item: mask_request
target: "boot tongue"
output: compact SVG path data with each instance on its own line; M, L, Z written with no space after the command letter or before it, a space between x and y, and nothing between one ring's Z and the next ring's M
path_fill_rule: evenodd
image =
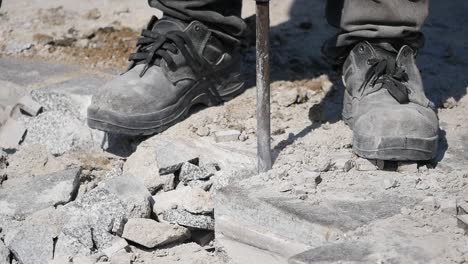
M169 17L163 17L163 18L157 21L154 25L152 29L153 32L157 32L163 34L165 34L171 31L183 31L186 27L188 25L180 20Z

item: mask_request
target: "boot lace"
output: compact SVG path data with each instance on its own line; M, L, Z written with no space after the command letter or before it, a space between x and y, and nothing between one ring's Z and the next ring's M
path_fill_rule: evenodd
M371 87L373 87L378 84L382 84L381 85L380 89L387 89L391 96L395 98L399 103L404 104L409 102L409 94L411 91L402 82L407 82L409 78L407 72L399 66L394 59L384 58L380 59L374 58L368 60L368 64L372 66L371 67L366 74L365 80L359 90L363 94L365 88L369 83Z
M194 44L186 33L182 31L171 31L164 34L152 31L153 28L158 19L154 15L146 28L142 31L141 36L137 43L137 51L131 54L129 60L131 62L128 71L138 64L145 64L145 65L140 74L142 78L149 68L154 65L159 66L162 60L164 60L171 71L176 71L178 67L171 54L177 54L180 52L184 57L188 65L194 72L199 73L203 72L206 69L207 65L206 61L197 53Z

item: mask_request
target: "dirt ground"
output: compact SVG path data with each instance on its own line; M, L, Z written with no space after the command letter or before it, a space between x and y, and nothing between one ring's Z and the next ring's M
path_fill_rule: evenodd
M337 31L326 24L323 13L324 0L279 0L272 2L272 126L275 163L273 172L246 180L241 184L270 186L273 191L290 195L312 204L318 204L326 200L338 197L352 200L389 195L408 197L418 202L402 209L400 213L387 219L376 221L340 237L329 239L361 241L378 244L383 241L392 247L385 249L387 253L378 257L382 263L400 263L395 252L399 252L401 243L433 252L424 263L468 263L468 238L456 219L456 203L468 203L468 95L468 50L467 5L464 0L432 1L431 15L424 29L427 40L426 46L420 53L418 59L428 96L438 107L441 129L440 149L435 160L404 165L386 161L384 169L359 169L357 164L353 169L343 171L341 162L351 160L358 164L362 161L351 153L352 131L341 121L342 91L341 77L320 58L320 44ZM5 0L0 11L0 57L17 57L79 65L90 71L120 72L126 68L128 55L132 52L139 34L151 15L161 15L158 11L148 7L146 1L116 0ZM221 106L199 110L184 121L167 130L163 135L210 139L215 132L234 129L241 133L240 141L226 143L255 152L256 138L254 71L255 49L247 44L243 48L244 68L249 89L243 94ZM189 245L163 250L164 254L157 258L168 263L175 261L190 261L191 250L200 256L200 263L216 263L220 261L210 252L201 253ZM321 166L329 168L320 170L320 182L311 189L301 191L295 184L305 172ZM254 13L254 1L245 1L243 16L248 17ZM150 254L154 258L156 253L140 252L140 255Z

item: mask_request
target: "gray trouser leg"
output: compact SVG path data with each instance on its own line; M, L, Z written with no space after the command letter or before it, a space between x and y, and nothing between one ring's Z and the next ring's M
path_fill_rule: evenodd
M408 45L417 50L423 46L424 42L424 37L421 32L421 28L428 15L429 7L429 0L328 0L326 13L328 21L331 25L338 27L342 30L339 34L325 43L324 50L324 54L328 57L332 56L340 57L344 54L338 54L354 44L363 40L368 40L372 42L386 42L391 44L397 49L403 45Z
M202 22L215 29L232 37L237 38L243 35L247 27L241 18L242 0L148 0L150 6L160 9L166 15L172 16L186 21L197 20Z

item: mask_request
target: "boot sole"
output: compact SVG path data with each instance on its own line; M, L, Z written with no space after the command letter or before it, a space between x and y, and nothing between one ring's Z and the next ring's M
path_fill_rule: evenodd
M87 120L89 127L95 129L115 134L121 134L133 136L146 136L160 133L183 120L188 116L192 107L196 105L204 105L209 107L221 104L210 92L209 88L212 83L208 82L203 82L196 85L180 98L175 104L168 107L157 112L141 115L125 116L117 112L105 111L97 109L89 108ZM230 100L245 91L244 82L240 81L242 76L238 75L225 82L217 87L212 88L223 92L220 95L223 102Z
M418 161L429 160L434 158L438 145L438 135L430 138L418 138L396 137L378 137L354 133L353 140L353 151L359 156L367 159L401 161Z

